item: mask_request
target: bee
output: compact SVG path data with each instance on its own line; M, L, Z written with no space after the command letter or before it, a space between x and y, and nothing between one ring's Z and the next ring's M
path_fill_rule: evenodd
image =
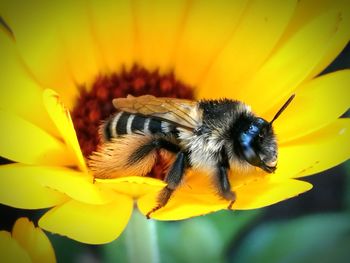
M195 101L171 98L160 98L149 95L137 97L117 98L112 101L117 112L104 122L100 128L101 137L103 142L99 149L90 156L89 165L94 172L95 178L113 178L121 176L145 175L150 172L156 161L159 152L171 161L166 175L164 179L166 184L159 194L156 206L146 215L149 219L152 213L165 206L173 193L182 181L187 168L205 170L211 175L218 194L229 202L228 208L231 208L236 199L236 195L231 189L228 173L232 167L245 170L257 167L268 173L273 173L276 168L278 156L278 148L276 138L272 125L294 98L294 93L285 103L270 122L254 114L249 106L240 101L228 99Z

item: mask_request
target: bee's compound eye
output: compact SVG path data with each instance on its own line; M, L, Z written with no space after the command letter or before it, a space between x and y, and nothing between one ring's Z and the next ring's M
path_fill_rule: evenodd
M255 125L250 125L248 131L250 134L256 134L258 130L258 127Z

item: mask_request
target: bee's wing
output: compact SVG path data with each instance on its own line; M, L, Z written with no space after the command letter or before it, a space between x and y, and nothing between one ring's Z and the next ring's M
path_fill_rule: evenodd
M117 98L113 100L113 106L119 110L131 113L140 114L146 116L158 117L158 118L173 122L184 128L191 129L191 130L198 126L200 123L199 115L196 102L190 100L170 98L161 98L155 97L151 95L146 95L135 97L128 95L127 98Z

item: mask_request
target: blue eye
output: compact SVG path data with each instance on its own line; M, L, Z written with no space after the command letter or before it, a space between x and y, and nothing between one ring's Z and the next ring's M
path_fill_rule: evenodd
M254 128L251 131L253 132L250 132L250 127L249 130L247 132L243 132L240 137L241 149L243 155L246 161L253 165L258 166L261 164L261 161L259 157L255 151L253 145L252 147L253 138L254 140L254 135L256 132Z
M249 126L244 127L239 135L239 143L238 148L239 152L244 159L249 163L254 166L259 167L266 171L270 173L274 171L274 169L265 165L260 156L259 152L261 149L261 145L264 141L264 138L267 133L266 132L268 128L269 123L267 123L264 119L260 118L256 118L253 122L251 122Z
M256 135L258 133L259 129L256 125L251 125L248 130L248 133L251 135Z

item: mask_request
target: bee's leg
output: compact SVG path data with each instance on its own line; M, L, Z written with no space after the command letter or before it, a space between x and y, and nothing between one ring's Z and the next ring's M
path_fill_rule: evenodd
M230 183L228 179L228 170L227 168L223 166L219 166L218 169L218 173L219 193L222 197L231 202L229 203L228 208L228 209L232 209L232 205L233 205L236 199L236 195L231 189Z
M167 186L163 188L158 197L158 205L148 212L146 216L149 220L151 214L161 208L165 206L169 200L172 194L177 187L180 183L183 177L187 164L187 153L181 151L177 154L176 158L169 171L165 179Z
M179 146L166 140L162 138L154 138L146 144L140 146L135 152L130 155L129 160L128 159L130 165L131 164L136 163L143 159L149 154L153 151L157 149L164 149L175 154L179 152L181 149Z
M229 164L228 158L224 150L222 150L221 155L221 159L217 166L217 183L220 196L221 196L230 202L228 206L228 209L232 209L232 205L233 205L236 199L236 194L231 190L231 186L228 178Z

